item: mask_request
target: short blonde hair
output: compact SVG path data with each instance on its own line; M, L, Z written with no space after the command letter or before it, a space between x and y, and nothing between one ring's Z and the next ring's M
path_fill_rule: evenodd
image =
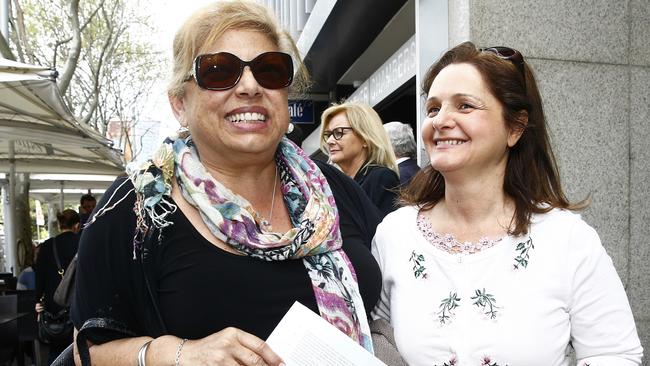
M194 58L198 55L207 51L207 47L211 45L228 30L241 29L257 31L267 36L271 42L275 44L279 50L292 56L296 73L290 91L293 95L304 93L309 86L309 76L295 43L287 31L282 28L273 14L264 6L249 0L232 0L228 1L219 1L199 9L190 16L176 33L173 43L173 65L171 82L168 88L168 94L173 97L183 97L185 91L184 84L193 65Z
M333 105L325 110L321 117L320 142L321 148L324 152L329 153L327 144L324 138L324 133L333 117L344 112L348 120L355 133L367 144L367 160L365 165L377 165L386 167L394 171L399 175L399 172L392 146L382 124L381 118L373 108L366 104L357 102L347 102Z

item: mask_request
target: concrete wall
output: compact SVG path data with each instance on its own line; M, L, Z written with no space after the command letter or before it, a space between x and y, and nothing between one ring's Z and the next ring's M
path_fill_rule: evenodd
M650 228L650 0L549 0L545 1L523 0L449 0L449 41L451 46L468 39L481 46L509 46L520 50L536 73L565 190L571 200L579 200L591 194L592 205L582 213L585 220L596 228L626 288L646 355L650 352ZM644 365L650 365L646 359Z

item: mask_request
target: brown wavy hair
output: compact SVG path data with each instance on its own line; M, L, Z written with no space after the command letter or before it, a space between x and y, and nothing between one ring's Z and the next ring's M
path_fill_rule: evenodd
M535 213L544 213L556 208L575 210L582 209L588 205L588 198L576 204L569 202L561 186L559 173L547 131L547 126L540 95L533 72L524 60L523 65L523 74L517 66L508 60L500 58L491 52L481 52L472 42L464 42L448 51L428 69L422 84L423 92L426 96L436 76L448 65L462 63L474 66L480 73L491 94L498 100L503 108L503 117L509 130L524 130L517 144L509 149L503 188L505 193L514 200L515 210L508 231L510 235L521 235L527 233L531 220L531 215ZM408 186L401 191L400 200L403 204L414 205L426 210L435 206L445 196L445 184L443 175L429 165L417 174ZM527 122L522 116L527 113Z
M80 217L78 213L74 210L70 209L66 209L61 212L57 213L57 219L60 230L64 230L73 229L75 225L80 223Z

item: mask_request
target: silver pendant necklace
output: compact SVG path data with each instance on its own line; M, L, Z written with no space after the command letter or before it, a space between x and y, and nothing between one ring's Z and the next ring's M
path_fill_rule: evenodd
M271 222L273 218L273 213L275 202L275 198L277 187L278 174L277 169L277 164L275 168L274 181L272 195L271 206L269 214L269 218L267 221L266 219L262 222L264 226L271 227L270 221Z

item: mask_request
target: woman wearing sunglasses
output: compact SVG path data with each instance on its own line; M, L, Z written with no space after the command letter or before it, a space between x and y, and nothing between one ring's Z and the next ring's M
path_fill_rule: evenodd
M348 102L332 106L324 111L321 117L321 149L328 154L331 162L335 164L348 176L355 180L384 215L392 212L395 208L396 195L395 190L399 185L398 170L392 146L386 132L383 128L381 119L375 110L367 104L355 102Z
M367 316L380 295L380 271L369 249L380 215L356 184L333 167L318 166L284 136L289 125L288 104L289 87L298 92L307 79L294 43L266 8L251 1L222 1L194 13L177 33L174 42L174 65L169 97L175 116L186 130L167 139L151 161L131 172L129 178L118 180L106 194L94 219L84 231L79 257L76 293L73 306L78 362L92 360L93 365L219 365L279 365L283 361L263 342L295 301L299 301L372 352ZM294 81L294 63L299 71Z
M573 347L579 365L627 366L641 364L642 350L624 288L596 232L573 211L587 205L570 203L563 192L550 144L540 95L532 72L518 51L504 47L478 49L469 41L446 52L427 72L423 83L427 113L422 128L422 138L431 163L407 187L400 197L406 206L388 215L378 227L372 250L382 269L383 291L374 315L389 320L394 329L397 348L410 366L432 365L493 366L517 365L536 366L569 366L568 348Z

